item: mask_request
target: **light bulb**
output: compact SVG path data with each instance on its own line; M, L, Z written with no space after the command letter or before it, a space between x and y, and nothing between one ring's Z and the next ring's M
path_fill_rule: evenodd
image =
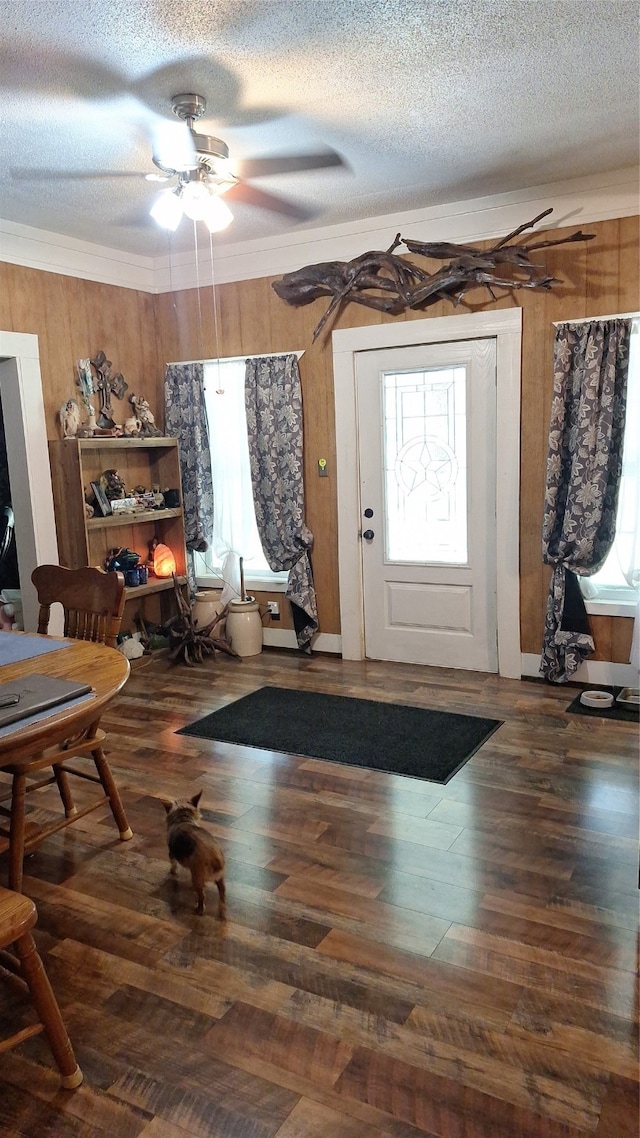
M166 190L161 193L154 203L149 213L159 225L164 228L175 231L181 220L183 213L182 203L173 190Z
M216 232L225 229L233 219L233 215L231 211L224 201L219 196L210 196L208 206L203 218L210 232Z
M201 182L189 182L183 187L181 197L182 207L186 216L195 221L204 220L210 201L210 194L206 185Z

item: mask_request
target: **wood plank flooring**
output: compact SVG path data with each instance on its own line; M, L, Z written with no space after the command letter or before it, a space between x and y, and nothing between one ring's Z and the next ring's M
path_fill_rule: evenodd
M77 1093L62 1092L41 1036L0 1057L0 1136L7 1138L500 1138L637 1138L638 727L565 713L574 691L473 673L265 652L241 663L224 657L194 670L157 660L135 673L105 719L111 763L135 834L132 842L119 842L108 810L95 812L49 840L26 864L25 890L39 908L37 939L86 1079ZM500 718L504 724L446 786L174 734L177 728L267 683ZM191 795L202 788L205 819L227 854L228 921L217 921L215 887L210 887L205 917L196 917L188 874L169 879L162 798ZM29 1005L4 983L0 988L2 1032L31 1022ZM40 793L42 810L57 804L52 788Z

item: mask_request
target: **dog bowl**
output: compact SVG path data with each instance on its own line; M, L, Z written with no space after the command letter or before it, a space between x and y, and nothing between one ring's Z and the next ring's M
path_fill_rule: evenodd
M583 692L580 697L580 702L585 706L594 709L604 709L609 708L613 705L614 699L613 695L609 692L598 690L589 690Z

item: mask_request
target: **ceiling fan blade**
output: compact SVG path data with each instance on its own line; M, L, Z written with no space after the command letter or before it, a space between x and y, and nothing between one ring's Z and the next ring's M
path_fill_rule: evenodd
M347 167L346 161L337 153L329 150L321 153L302 155L287 155L239 160L233 165L237 166L239 176L243 178L251 178L335 167Z
M152 217L151 217L148 204L135 207L113 219L112 224L119 228L129 228L148 227L154 229L158 228Z
M318 211L298 204L266 192L240 181L224 194L224 201L236 201L274 212L298 221L308 220L316 215Z
M105 179L134 178L143 179L147 176L139 172L127 171L115 171L107 172L100 170L81 171L29 168L10 169L10 176L16 180L31 181L78 180Z

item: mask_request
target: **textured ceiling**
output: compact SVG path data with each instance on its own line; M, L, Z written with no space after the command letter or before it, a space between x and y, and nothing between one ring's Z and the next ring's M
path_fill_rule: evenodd
M150 137L156 114L172 120L170 96L185 90L206 96L207 112L197 129L224 138L234 158L312 151L329 145L342 155L350 167L262 178L253 185L316 209L316 219L298 224L258 208L234 204L235 223L219 238L226 244L398 211L463 200L626 167L638 163L638 2L631 0L289 0L0 0L1 41L0 84L3 160L0 176L0 218L152 257L169 251L169 238L147 216L158 189L141 176L152 170ZM131 178L29 180L14 173L34 167L70 171L131 171ZM170 243L173 250L193 247L192 225L184 219Z

